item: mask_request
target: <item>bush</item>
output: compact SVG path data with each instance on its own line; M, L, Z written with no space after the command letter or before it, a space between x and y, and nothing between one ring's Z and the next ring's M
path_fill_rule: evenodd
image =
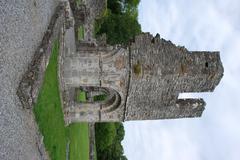
M107 96L106 94L100 94L102 95L97 95L93 97L93 100L96 101L102 101L106 100Z
M116 131L114 123L96 123L95 130L96 128L96 135L95 139L96 137L96 142L97 150L102 151L106 149L112 144L114 139L116 135Z
M95 32L96 36L98 36L105 33L107 37L107 43L114 45L115 44L122 44L127 45L130 39L133 39L137 34L141 33L141 27L137 20L138 13L137 10L137 6L139 2L138 0L134 0L134 2L130 1L120 0L109 0L107 3L107 14L101 18L96 21L95 26Z
M95 140L96 138L97 154L97 159L100 160L119 160L117 159L127 160L127 159L123 154L123 148L121 144L122 139L123 141L124 135L125 133L124 128L122 123L113 123L108 122L110 123L96 123L95 128L96 135Z

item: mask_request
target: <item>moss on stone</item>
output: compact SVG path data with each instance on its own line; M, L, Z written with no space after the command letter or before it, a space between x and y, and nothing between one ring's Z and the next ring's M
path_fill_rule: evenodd
M141 65L138 61L138 63L133 65L133 70L136 75L140 75L141 73Z

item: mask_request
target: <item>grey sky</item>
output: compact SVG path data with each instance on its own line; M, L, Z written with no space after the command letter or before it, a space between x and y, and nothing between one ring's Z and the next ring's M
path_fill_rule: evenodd
M224 77L219 85L213 93L206 93L199 95L205 99L207 105L202 117L195 119L191 119L152 121L128 122L124 123L126 135L123 142L125 153L129 160L240 160L240 96L239 94L240 86L240 1L238 0L180 0L141 0L139 8L139 21L144 32L150 32L153 34L160 33L161 37L171 41L178 45L184 46L190 50L208 50L212 51L217 50L221 52L221 57L224 67Z

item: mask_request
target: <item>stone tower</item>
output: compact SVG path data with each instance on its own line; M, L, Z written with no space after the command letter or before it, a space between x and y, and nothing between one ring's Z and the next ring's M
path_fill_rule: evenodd
M130 43L128 47L124 48L119 45L114 46L110 46L102 42L97 43L93 40L86 39L76 42L76 49L72 50L66 45L66 52L61 55L62 62L60 66L61 87L63 103L64 116L67 124L74 122L98 122L119 121L140 120L165 119L176 118L200 117L204 109L205 103L203 99L178 99L179 93L190 92L209 92L213 91L220 81L223 75L223 67L220 59L219 52L193 51L192 53L183 47L177 47L169 41L162 39L157 35L154 37L148 33L143 33L135 37L134 41ZM84 100L77 100L81 95ZM75 28L72 32L76 32L76 23Z

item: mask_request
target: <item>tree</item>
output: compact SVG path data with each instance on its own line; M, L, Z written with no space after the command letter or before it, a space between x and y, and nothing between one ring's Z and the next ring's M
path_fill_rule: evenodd
M96 132L96 136L97 154L98 157L96 158L99 160L119 160L124 159L122 160L127 160L127 158L123 155L124 153L123 148L121 144L122 139L123 141L124 135L124 128L122 123L96 123L95 128ZM111 133L116 133L115 135ZM114 128L114 132L113 130Z
M111 10L112 13L115 14L121 14L122 12L122 7L121 3L122 5L121 1L117 0L109 0L107 3L107 7L110 11Z
M103 151L108 148L108 147L112 145L113 141L114 140L116 135L116 131L114 123L96 123L95 129L96 131L96 142L97 150L102 151Z
M100 35L104 33L106 34L108 43L113 45L114 44L124 44L126 45L129 41L129 40L134 38L137 34L141 33L141 27L137 20L138 13L137 8L139 1L140 0L110 0L106 3L108 4L107 10L108 8L107 14L106 16L97 21L96 27L96 35Z

